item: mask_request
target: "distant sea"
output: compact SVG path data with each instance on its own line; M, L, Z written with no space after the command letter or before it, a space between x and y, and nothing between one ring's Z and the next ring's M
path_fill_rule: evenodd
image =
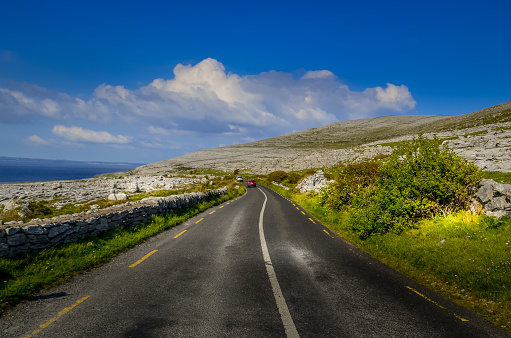
M143 163L128 163L81 161L53 160L6 157L0 156L0 182L18 182L41 181L64 180L86 179L98 174L119 172L134 169L139 166L144 165Z

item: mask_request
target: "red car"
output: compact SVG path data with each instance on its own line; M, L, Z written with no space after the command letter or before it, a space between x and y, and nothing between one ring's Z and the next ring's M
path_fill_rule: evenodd
M251 179L252 180L248 180L247 183L247 188L254 187L256 187L256 183L255 180Z

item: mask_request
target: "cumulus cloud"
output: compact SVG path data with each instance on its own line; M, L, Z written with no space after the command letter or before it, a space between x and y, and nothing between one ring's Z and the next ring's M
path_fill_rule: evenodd
M36 119L44 118L48 118L56 120L62 120L79 117L81 111L91 110L89 105L79 98L74 98L66 94L55 91L51 91L38 86L25 83L19 84L11 82L10 88L0 88L0 123L25 122L32 122Z
M331 77L335 77L335 75L331 72L327 70L322 70L318 71L307 71L302 77L302 79L318 79Z
M55 125L52 131L52 133L65 139L74 142L100 143L123 144L129 143L130 138L126 136L120 135L114 136L107 132L103 131L98 132L91 130L75 126L67 127L63 125Z
M33 135L28 138L28 142L34 145L44 146L49 144L48 141L47 141L43 139L37 135Z
M116 123L142 127L156 138L171 137L178 132L204 133L237 136L236 142L245 139L258 139L317 126L341 120L379 116L387 114L399 114L414 113L416 103L407 87L388 83L385 87L368 88L363 91L353 91L329 70L307 71L302 77L298 78L289 73L273 71L244 76L226 72L224 65L218 61L210 58L193 65L178 64L174 69L172 79L159 78L137 89L102 84L95 89L90 99L84 100L35 86L25 84L0 89L0 122L31 121L35 118L44 118L75 123L86 121L90 123ZM53 128L53 133L71 141L102 143L127 144L130 139L126 136L114 136L106 132L97 132L77 127L58 125Z
M414 109L416 103L413 99L408 89L405 85L398 86L388 83L386 89L379 87L374 88L377 92L376 97L379 102L389 108L395 110L399 112L408 111Z

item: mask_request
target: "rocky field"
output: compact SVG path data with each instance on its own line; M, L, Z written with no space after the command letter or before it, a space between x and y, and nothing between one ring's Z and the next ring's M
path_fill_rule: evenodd
M340 162L344 163L356 160L371 158L379 154L388 154L392 152L392 145L396 142L407 140L422 134L427 137L436 136L446 142L456 153L486 170L511 172L511 101L472 113L458 116L426 116L422 115L404 116L392 116L339 122L290 134L251 143L202 150L179 157L150 164L137 168L137 172L143 174L160 174L174 171L213 168L228 172L238 169L253 173L264 174L278 170L288 171L328 167Z
M326 168L336 164L372 158L380 154L390 154L397 142L411 139L422 133L426 137L437 137L462 157L474 163L484 170L491 171L511 172L511 101L469 114L457 116L392 116L339 122L290 134L246 144L215 148L198 151L187 155L142 166L127 174L118 173L116 178L100 177L84 180L66 181L12 183L0 183L0 211L10 210L34 200L51 200L57 208L68 203L81 203L98 199L125 199L125 193L144 192L163 189L176 189L203 182L204 178L182 175L194 169L212 169L232 173L235 169L256 174L265 174L278 170L287 171Z

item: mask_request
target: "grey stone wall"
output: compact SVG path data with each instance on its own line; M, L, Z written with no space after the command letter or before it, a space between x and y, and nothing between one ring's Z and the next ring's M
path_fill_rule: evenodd
M482 179L479 184L479 186L476 194L482 205L485 213L490 216L502 217L503 216L511 216L511 184L506 184L498 183L490 179Z
M73 242L100 234L114 228L127 227L151 221L153 217L177 211L227 193L227 186L208 193L189 193L165 197L155 197L147 198L138 202L130 202L110 208L99 210L95 213L68 215L56 217L50 219L34 220L26 224L14 222L3 225L0 231L0 257L14 257L26 252L30 252Z

